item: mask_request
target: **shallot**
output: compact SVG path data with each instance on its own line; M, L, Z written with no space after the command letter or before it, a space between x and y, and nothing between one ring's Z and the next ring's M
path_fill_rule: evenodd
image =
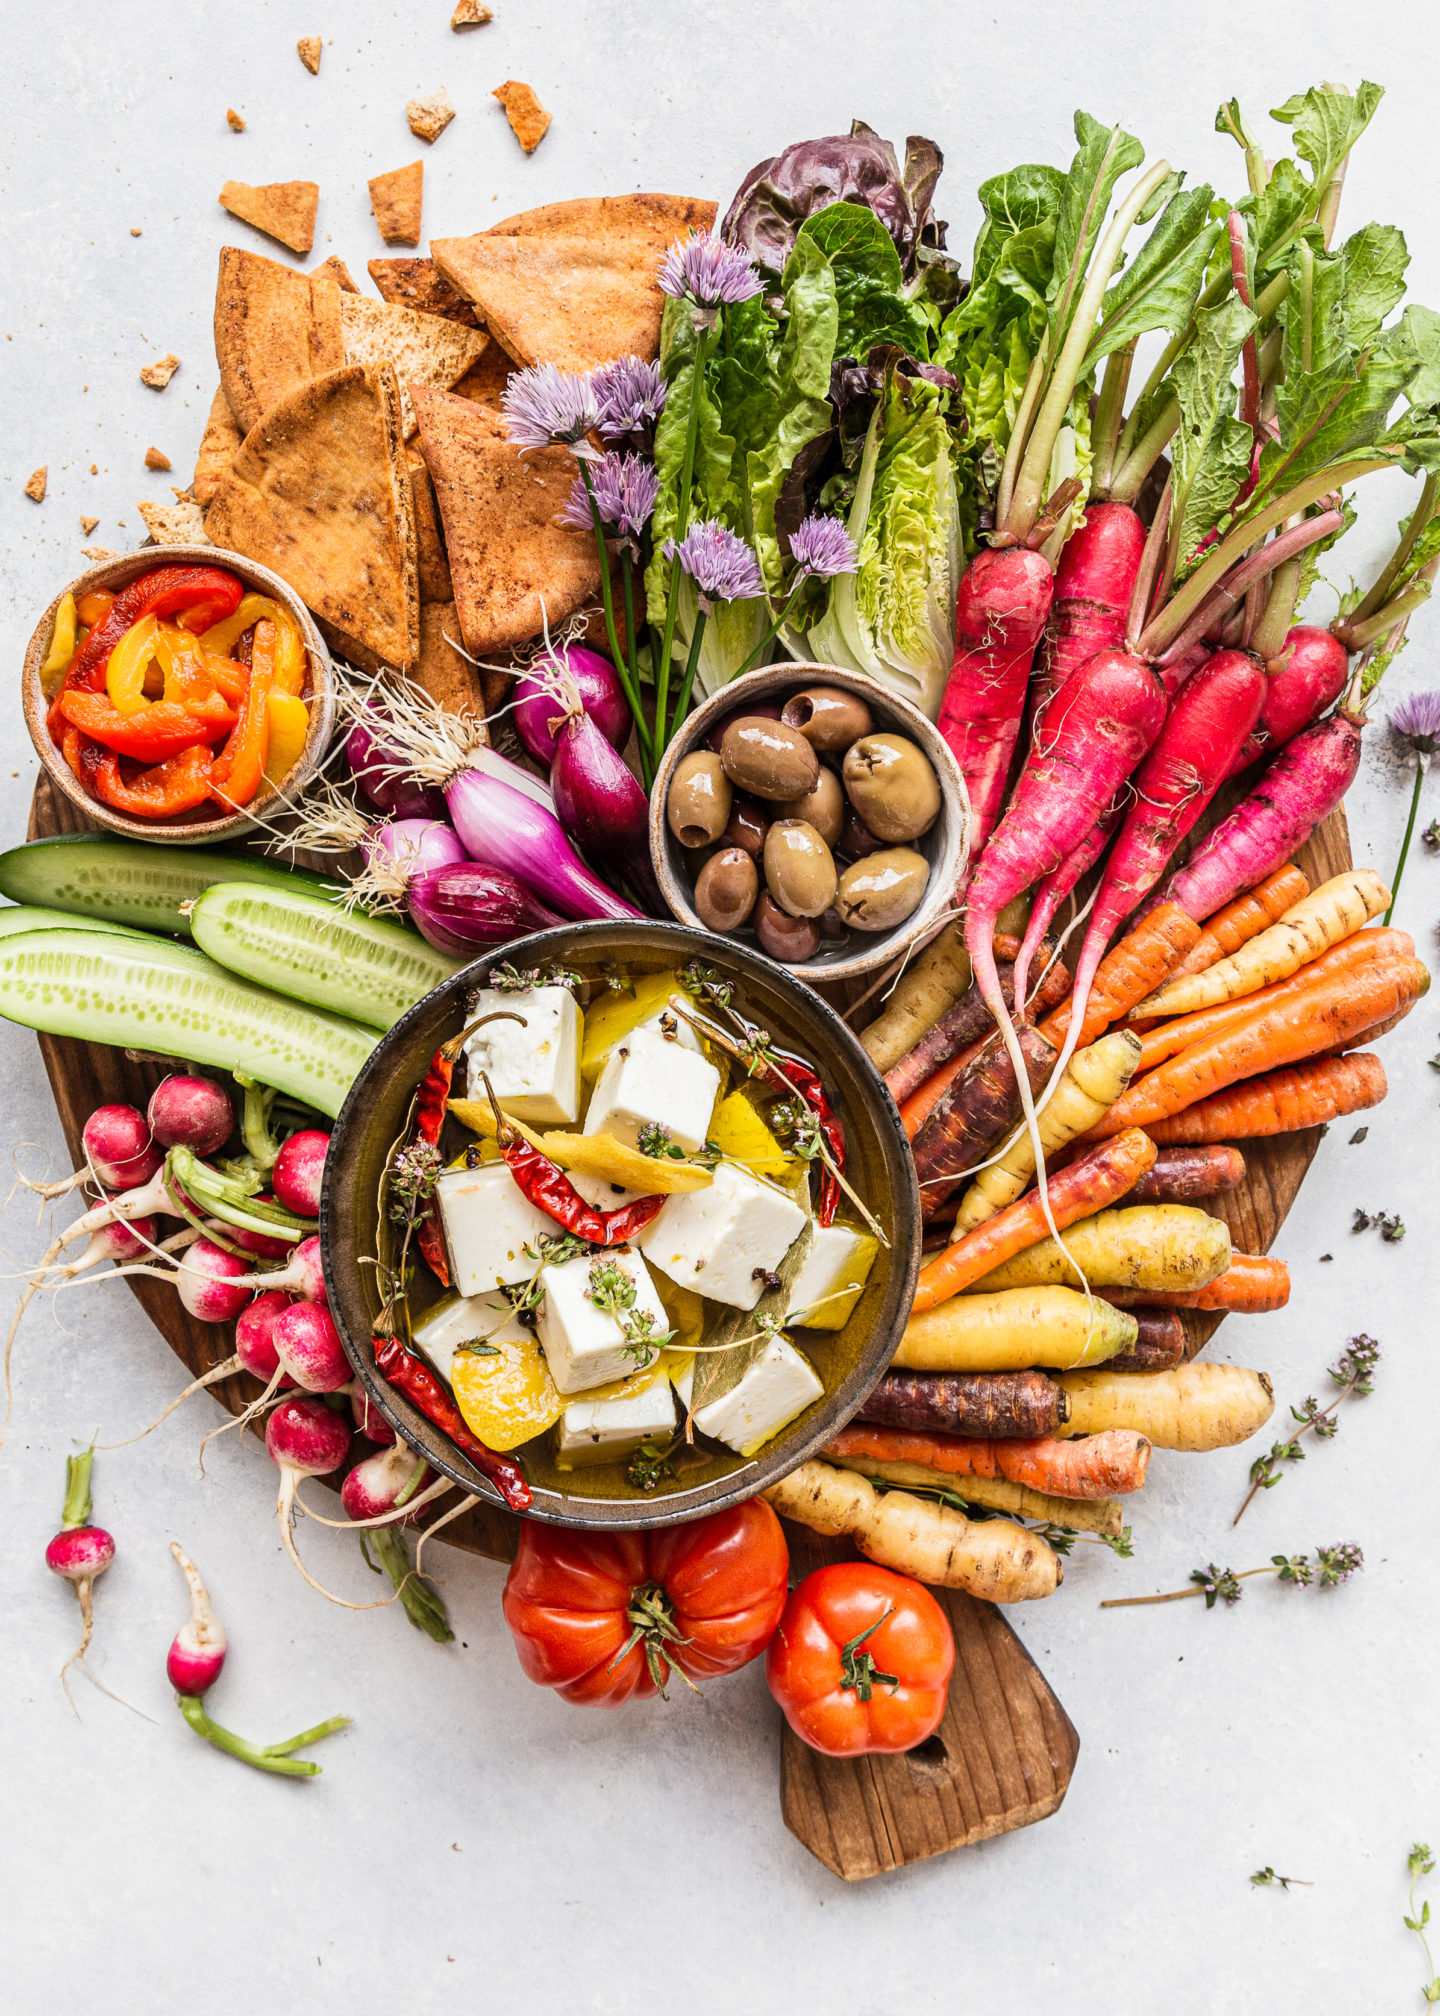
M610 659L580 644L561 646L536 659L515 681L513 711L516 730L530 755L548 768L555 759L559 723L568 714L582 710L614 749L623 749L632 727L632 713Z

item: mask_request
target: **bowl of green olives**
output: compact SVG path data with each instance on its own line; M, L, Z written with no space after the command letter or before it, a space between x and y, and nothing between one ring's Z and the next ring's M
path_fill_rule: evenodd
M739 938L811 981L847 981L877 971L928 930L948 907L967 866L970 811L963 775L933 723L908 701L866 675L835 667L790 662L753 671L716 692L689 717L664 756L650 796L650 847L658 886L679 922Z

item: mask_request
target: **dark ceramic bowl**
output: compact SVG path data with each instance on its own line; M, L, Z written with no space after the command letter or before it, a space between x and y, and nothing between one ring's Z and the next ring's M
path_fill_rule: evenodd
M920 1265L918 1188L898 1110L856 1037L818 996L773 962L730 940L667 923L565 925L496 949L425 997L381 1041L353 1085L333 1131L319 1221L330 1306L359 1379L386 1419L435 1469L492 1505L500 1495L446 1436L379 1376L371 1332L379 1301L374 1268L361 1262L379 1251L378 1191L386 1158L405 1124L413 1094L437 1047L461 1027L465 993L486 982L491 963L583 965L604 958L631 972L659 972L697 958L735 981L746 1011L782 1043L816 1062L847 1132L849 1178L892 1238L890 1250L881 1248L860 1301L843 1330L803 1332L804 1349L826 1386L825 1394L752 1459L720 1453L642 1497L611 1479L611 1472L554 1469L547 1437L517 1453L535 1493L530 1517L568 1526L642 1528L690 1520L756 1495L816 1452L854 1413L887 1363L906 1320ZM417 1318L442 1292L422 1264L411 1293ZM472 1137L452 1121L456 1139L441 1142L449 1157Z

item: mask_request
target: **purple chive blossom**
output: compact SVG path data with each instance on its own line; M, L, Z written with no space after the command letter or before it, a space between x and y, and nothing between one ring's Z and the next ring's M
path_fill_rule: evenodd
M800 575L829 579L842 574L855 573L858 567L858 553L844 524L835 517L812 512L803 521L790 540L791 554Z
M618 536L634 538L641 532L653 513L658 492L658 477L654 467L635 454L619 454L612 451L590 466L595 506L602 524L614 528ZM582 478L577 478L560 521L588 533L593 527L591 497Z
M567 445L573 449L600 425L601 412L592 374L569 373L547 362L511 374L501 398L506 435L523 448L542 448L553 445Z
M679 544L669 539L662 546L665 557L679 565L695 584L701 608L708 612L715 603L757 598L764 594L764 583L756 558L746 543L714 519L697 523Z
M600 410L600 431L604 440L613 441L653 426L664 407L667 389L661 366L627 354L601 366L591 375Z
M1440 692L1430 691L1410 695L1397 705L1390 717L1390 728L1421 759L1432 756L1440 749Z
M746 254L714 235L696 232L671 246L661 263L657 282L664 293L678 299L687 299L699 310L712 312L723 305L736 305L761 292L763 282Z

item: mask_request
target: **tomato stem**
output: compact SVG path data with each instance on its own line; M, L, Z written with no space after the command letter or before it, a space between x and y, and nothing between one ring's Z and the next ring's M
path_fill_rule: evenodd
M898 1676L878 1671L872 1654L857 1650L894 1612L891 1604L872 1624L845 1644L841 1652L842 1670L841 1689L855 1691L860 1702L869 1702L876 1684L887 1684L893 1693L899 1690Z
M671 1657L667 1646L688 1644L692 1641L678 1629L671 1604L662 1586L654 1582L634 1587L626 1612L627 1620L633 1627L630 1635L607 1669L614 1671L637 1645L642 1643L651 1677L662 1699L669 1700L665 1685L675 1673L697 1694L701 1692Z

